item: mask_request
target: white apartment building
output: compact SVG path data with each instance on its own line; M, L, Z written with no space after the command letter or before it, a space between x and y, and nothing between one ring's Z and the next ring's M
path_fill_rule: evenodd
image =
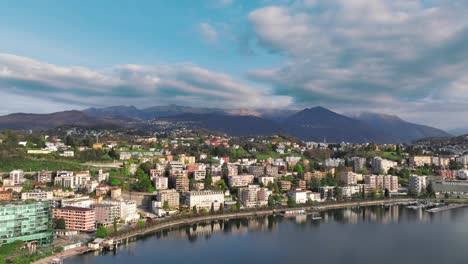
M427 181L427 177L425 176L410 175L408 183L409 185L409 190L413 190L414 191L418 194L424 192L429 182Z
M94 204L94 200L90 198L88 197L90 196L82 196L84 197L73 198L63 199L62 202L62 207L72 207L89 208Z
M464 180L468 179L468 170L458 170L456 173L456 177L460 179L464 179Z
M275 178L271 176L260 176L258 179L259 183L263 185L264 186L268 186L268 184L273 183Z
M206 170L197 170L193 171L193 176L196 181L201 181L205 179L206 175Z
M28 200L30 199L40 201L45 201L53 199L53 193L52 191L48 191L34 190L36 191L27 192L23 192L21 195L21 200Z
M125 221L125 223L133 222L139 219L140 217L138 213L137 212L137 206L135 201L131 200L104 200L99 204L113 205L117 207L118 215L121 220Z
M354 195L359 193L361 189L362 188L358 185L351 185L349 186L339 187L341 190L343 198L352 198L353 196Z
M307 194L307 200L309 200L319 202L323 199L321 199L321 194L318 192L314 192L308 191Z
M392 161L384 159L383 159L380 157L373 157L371 161L371 165L374 173L380 174L381 173L386 174L390 168L395 167L397 166L397 162Z
M156 190L163 190L168 189L168 178L166 177L161 176L157 176L155 177L154 178L154 185Z
M288 197L292 198L295 202L297 204L304 204L306 203L308 198L306 190L296 189L288 191Z
M247 186L252 183L253 183L254 179L254 176L250 174L240 174L242 175L238 175L228 176L228 185L231 187L242 187Z
M191 209L195 206L198 210L199 209L203 208L207 210L210 210L213 203L215 210L219 210L221 204L224 204L224 192L222 191L191 191L187 193L186 202L186 203Z
M345 165L345 161L343 159L335 158L337 159L331 158L325 160L325 166L328 167L338 167L343 166Z
M12 181L14 185L20 185L24 183L25 181L24 175L24 171L22 170L14 170L10 172L9 176Z
M271 190L270 192L267 188L261 188L260 186L256 185L249 185L248 187L242 188L239 189L239 198L243 206L247 208L251 208L267 206L268 204L268 199L271 194Z
M74 174L73 172L65 171L58 171L53 184L61 186L63 188L71 188L75 190L79 188L83 188L87 182L91 180L89 173L87 174L83 172L84 173L80 173Z

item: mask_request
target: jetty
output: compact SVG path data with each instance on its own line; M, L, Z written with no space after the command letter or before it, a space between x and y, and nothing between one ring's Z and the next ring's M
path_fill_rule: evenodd
M426 210L426 212L433 213L441 212L449 210L463 207L468 206L467 204L451 204L449 205L444 206L440 207L436 207L431 209Z

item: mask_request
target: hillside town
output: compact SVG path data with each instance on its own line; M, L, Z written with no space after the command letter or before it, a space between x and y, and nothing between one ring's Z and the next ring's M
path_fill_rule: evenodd
M468 197L468 154L454 154L418 148L410 144L365 144L305 142L283 135L264 137L231 137L214 133L195 133L191 131L175 131L170 135L127 135L111 132L90 133L86 136L71 128L64 134L51 135L4 131L0 134L3 171L9 162L18 166L2 173L0 191L0 247L21 240L29 251L47 247L66 251L75 248L100 248L113 233L130 230L163 220L188 216L199 216L267 209L282 211L334 202L360 201L409 197L424 198L462 199Z

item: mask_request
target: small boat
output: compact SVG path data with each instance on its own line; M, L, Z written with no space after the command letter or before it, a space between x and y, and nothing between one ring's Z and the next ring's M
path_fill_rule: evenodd
M322 220L322 217L318 216L314 216L313 218L312 216L312 220L315 221Z

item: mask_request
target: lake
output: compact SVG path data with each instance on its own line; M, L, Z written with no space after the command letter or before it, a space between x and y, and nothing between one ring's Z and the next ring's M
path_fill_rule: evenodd
M462 208L431 214L419 209L408 209L401 206L383 207L375 207L342 209L322 212L315 216L321 216L322 220L313 220L311 216L304 215L288 218L277 216L257 217L235 220L228 220L177 228L154 234L119 247L118 252L99 255L93 253L66 259L65 264L86 263L172 263L198 263L209 264L214 263L348 263L390 263L468 263L468 208Z

